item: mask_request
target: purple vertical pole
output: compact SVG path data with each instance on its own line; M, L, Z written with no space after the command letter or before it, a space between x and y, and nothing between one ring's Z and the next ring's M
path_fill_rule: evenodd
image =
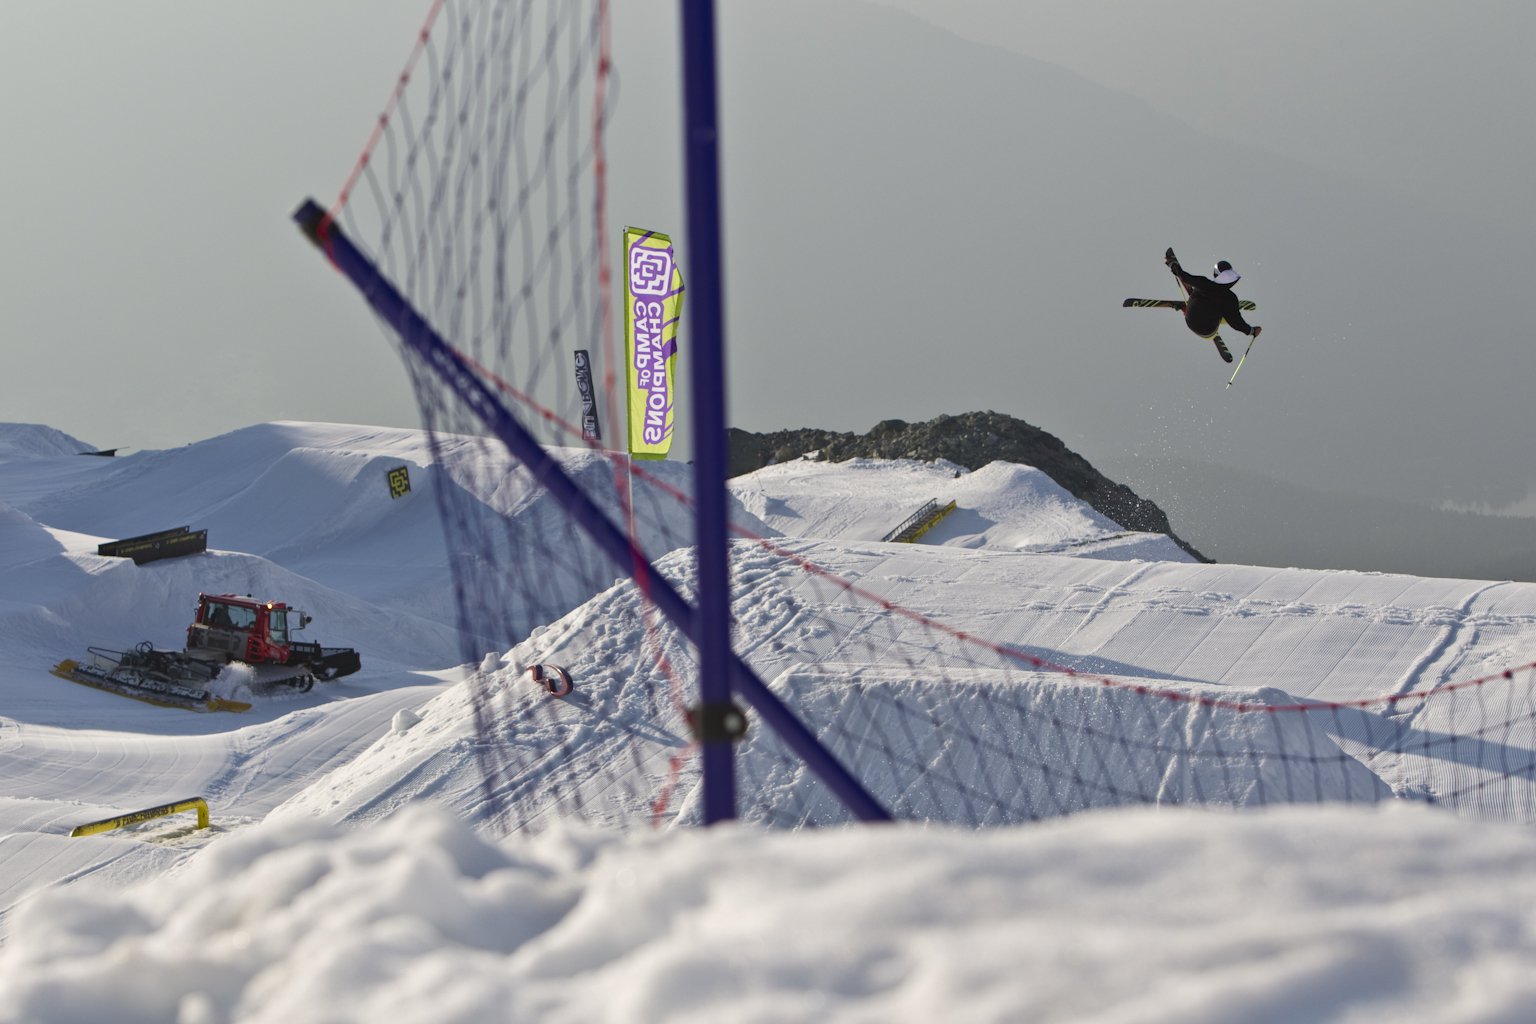
M729 674L731 603L729 569L726 488L728 461L725 404L724 345L714 7L713 0L680 0L684 104L684 149L690 282L687 301L693 421L699 623L700 707L695 717L701 741L703 780L703 814L705 825L736 818L734 739L716 724L733 720Z

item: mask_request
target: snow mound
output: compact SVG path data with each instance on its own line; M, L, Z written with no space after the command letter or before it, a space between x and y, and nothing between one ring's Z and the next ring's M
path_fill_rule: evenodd
M63 546L48 529L20 511L7 504L0 503L0 568L11 568L56 554L63 550Z
M767 467L729 481L732 493L745 510L764 522L774 536L858 542L879 541L932 500L942 506L953 501L957 507L920 539L920 544L997 551L1074 554L1082 557L1190 562L1194 560L1165 535L1127 531L1066 491L1038 468L996 461L972 473L946 461L884 460L859 458L836 464L804 459Z
M1269 707L1371 697L1467 668L1468 642L1528 651L1536 631L1536 585L1485 585L1369 575L1178 563L1139 564L1003 552L986 558L951 547L797 541L795 552L910 609L940 609L946 625L1008 646L1027 660L1009 661L910 619L887 616L872 631L867 606L836 586L818 587L784 557L751 544L732 549L738 635L772 639L742 647L758 678L787 686L792 708L860 772L880 779L888 752L840 748L850 715L868 724L870 706L913 708L907 718L952 723L955 728L925 732L919 763L951 741L1010 753L992 767L1023 783L1005 802L1007 821L1050 816L1108 804L1210 799L1243 806L1262 792L1294 794L1297 799L1376 801L1390 772L1394 791L1425 772L1388 761L1365 766L1341 756L1335 720L1309 714L1253 715L1195 711L1198 698ZM646 634L640 596L626 580L482 665L479 680L450 687L419 709L422 723L406 732L379 727L373 747L297 795L278 812L335 821L376 821L416 799L431 798L475 821L488 819L486 753L503 749L477 733L475 701L492 699L519 723L519 749L558 749L560 789L595 820L616 824L633 818L625 796L659 792L671 778L671 760L690 740L684 722L658 713L654 695L667 687L637 652ZM1113 745L1094 751L1094 768L1115 778L1111 799L1078 795L1055 804L1021 759L1044 763L1038 723L1011 733L1009 721L989 717L1005 702L1017 717L1055 719L1069 735L1126 736L1142 750L1174 750L1182 760L1127 759ZM767 752L752 786L764 817L804 798ZM524 676L528 665L557 663L569 669L577 690L565 701L553 700ZM693 575L688 551L663 558L658 568L686 592ZM917 805L904 792L904 814L953 821L957 808L940 803ZM1029 659L1116 681L1114 688L1038 671ZM1075 765L1085 752L1059 743L1050 756ZM1282 750L1319 752L1316 764L1276 756ZM1137 685L1156 691L1180 691L1183 701L1134 692ZM677 776L679 794L690 793L693 765ZM1252 762L1224 761L1222 752L1253 751ZM871 731L904 736L907 727L883 722ZM897 794L902 781L886 774L880 784ZM667 653L680 664L690 655L681 644ZM804 668L820 664L842 666L831 674ZM752 729L753 743L765 741L767 729Z
M487 1021L817 1020L822 1021L1034 1020L1522 1020L1536 998L1536 978L1522 966L1536 959L1536 840L1526 827L1469 822L1419 806L1373 810L1289 807L1229 814L1162 809L1086 814L1031 828L974 830L905 826L771 833L742 825L629 836L566 828L489 843L443 811L422 806L371 827L348 830L309 822L254 826L203 850L180 870L116 892L86 883L44 894L20 906L0 961L0 1013L36 1024L256 1021L466 1024Z
M368 459L391 459L419 466L431 461L425 436L418 431L333 424L265 423L174 449L143 452L109 461L90 479L60 485L21 506L31 515L47 524L108 537L133 536L185 523L219 532L209 543L262 555L281 542L290 544L328 518L347 499L346 488ZM385 506L389 504L388 485L381 471L375 492Z
M1267 687L1253 690L1122 677L1112 686L1059 673L945 670L941 681L886 667L821 665L787 670L770 685L883 805L899 819L969 825L975 813L966 794L987 811L981 825L1011 825L1115 806L1207 804L1242 808L1276 801L1368 803L1392 799L1391 790L1366 767L1344 753L1310 714L1272 716L1245 713L1237 707L1295 706L1293 696ZM756 729L741 744L737 769L755 806L742 817L772 821L781 808L794 808L801 821L846 821L848 814L770 729ZM690 822L698 818L691 803L678 816Z
M531 594L540 604L506 609L506 645L573 609L618 573L574 528L562 509L495 445L476 438L439 438L447 458L439 461L425 433L408 429L277 421L253 426L186 446L110 460L75 460L90 469L19 478L17 508L49 526L114 540L183 525L208 531L209 549L255 555L396 614L426 614L443 623L454 622L452 558L438 515L445 490L463 529L482 537L504 537L511 550L555 549L581 569L550 574ZM691 514L674 494L691 491L691 470L684 464L656 463L633 483L635 522L643 547L658 555L692 541ZM611 454L583 449L551 449L561 466L617 522L624 523ZM389 474L403 468L410 486L405 494L391 491ZM762 524L739 515L749 528Z
M0 461L15 459L75 455L95 451L93 447L55 428L34 424L0 423Z

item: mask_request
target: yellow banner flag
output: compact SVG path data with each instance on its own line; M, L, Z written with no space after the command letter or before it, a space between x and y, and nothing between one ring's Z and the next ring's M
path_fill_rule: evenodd
M623 233L625 277L625 338L629 453L636 459L663 459L668 455L673 433L675 407L674 370L683 285L669 236L628 226Z

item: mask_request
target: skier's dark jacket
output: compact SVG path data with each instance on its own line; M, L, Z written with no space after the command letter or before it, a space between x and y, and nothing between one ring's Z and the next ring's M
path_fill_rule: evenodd
M1183 284L1187 293L1185 320L1189 329L1199 336L1208 338L1219 332L1223 320L1234 329L1244 334L1252 335L1252 328L1243 318L1238 299L1233 290L1233 284L1221 284L1209 278L1188 273L1175 261L1169 268Z

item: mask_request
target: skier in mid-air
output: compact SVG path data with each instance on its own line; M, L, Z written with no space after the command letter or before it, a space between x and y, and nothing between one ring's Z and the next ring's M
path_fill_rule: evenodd
M1165 263L1178 280L1186 296L1185 300L1172 305L1184 315L1187 327L1198 336L1213 340L1221 358L1230 364L1234 357L1218 334L1223 322L1235 329L1256 339L1262 328L1248 325L1242 315L1238 299L1232 289L1241 276L1225 259L1216 264L1214 278L1190 274L1182 269L1173 251L1170 247L1165 254Z

